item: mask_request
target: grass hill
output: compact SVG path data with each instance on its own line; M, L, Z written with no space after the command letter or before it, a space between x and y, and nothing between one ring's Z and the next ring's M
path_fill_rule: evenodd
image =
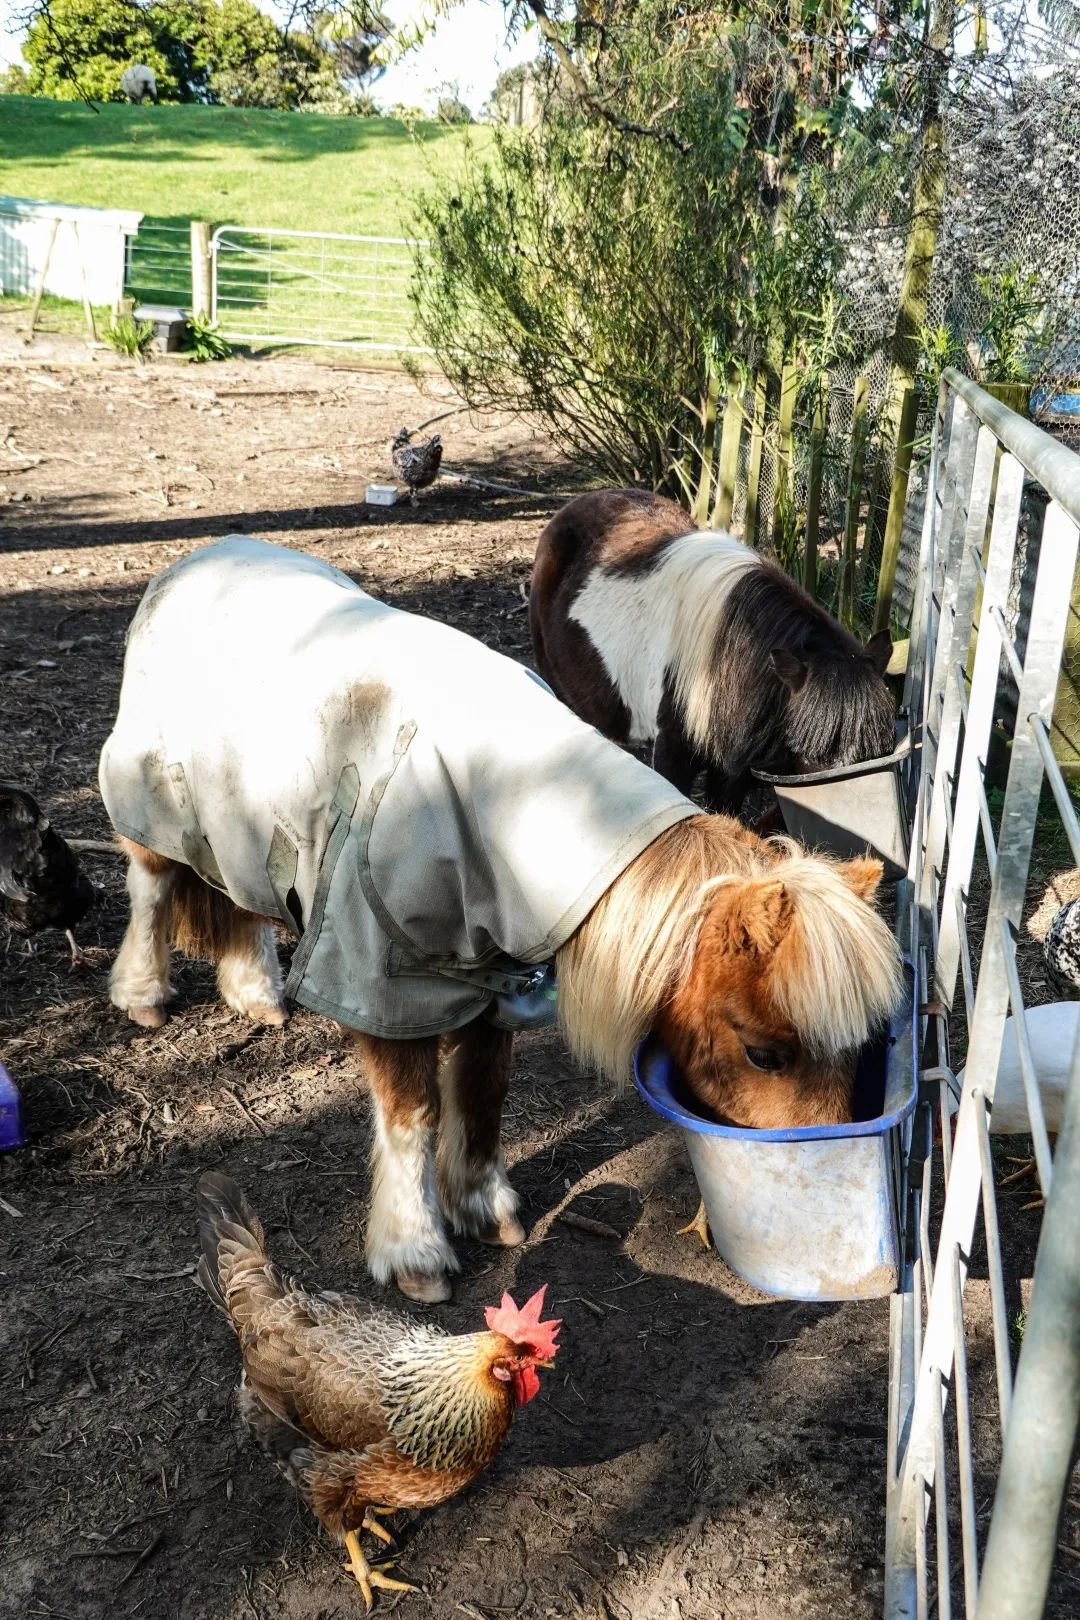
M34 97L0 96L0 184L6 194L62 202L138 209L155 220L181 224L193 218L229 223L381 235L401 234L407 227L410 202L432 172L443 172L463 150L461 132L435 123L408 127L395 120L185 105L88 105Z

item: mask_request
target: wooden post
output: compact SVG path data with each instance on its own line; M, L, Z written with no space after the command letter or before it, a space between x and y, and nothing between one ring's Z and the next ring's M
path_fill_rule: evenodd
M194 319L210 320L213 306L212 277L211 233L209 223L199 220L190 220L192 311Z
M781 526L785 499L793 488L792 457L793 421L798 388L798 375L794 362L788 361L782 367L780 386L778 426L778 446L772 528L772 543L774 552L786 568L791 560L784 553L784 538Z
M919 151L900 292L891 346L891 366L881 418L881 442L900 446L901 417L906 391L913 386L919 357L919 334L927 319L932 275L944 209L946 178L945 130L941 104L952 59L957 0L931 0L928 62L921 146Z
M728 391L722 422L719 460L717 474L717 491L712 513L712 527L725 530L730 528L734 504L743 415L741 400L741 383L737 374L731 373L728 379Z
M918 395L910 386L904 394L900 416L898 441L895 448L889 503L877 584L873 632L888 628L903 525L918 410Z
M27 332L28 339L33 339L37 320L45 288L45 284L60 223L59 218L53 218L50 233L34 293Z
M838 618L851 629L854 617L854 592L856 569L856 549L867 435L867 410L869 391L868 379L864 374L856 378L854 390L851 457L847 491Z
M79 264L83 309L88 335L91 344L97 344L97 335L93 312L88 289L85 259L83 253L79 227L76 222L73 227Z
M719 392L719 381L716 366L710 366L706 391L700 414L702 426L699 479L691 514L697 527L702 529L707 525L712 492L713 470L716 457L716 423Z
M744 539L748 547L755 544L760 523L760 478L763 453L767 384L767 374L764 368L758 372L755 382L747 479Z
M812 596L816 596L817 580L817 564L824 451L827 427L827 413L829 390L829 375L825 372L818 380L811 435L807 498L803 582L805 590Z

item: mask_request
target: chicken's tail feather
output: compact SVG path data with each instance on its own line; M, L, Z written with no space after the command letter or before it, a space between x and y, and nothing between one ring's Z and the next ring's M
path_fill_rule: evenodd
M256 1301L281 1297L282 1282L266 1251L264 1228L239 1187L228 1177L218 1172L208 1172L200 1178L196 1195L201 1253L197 1274L200 1283L214 1303L239 1326L249 1319Z

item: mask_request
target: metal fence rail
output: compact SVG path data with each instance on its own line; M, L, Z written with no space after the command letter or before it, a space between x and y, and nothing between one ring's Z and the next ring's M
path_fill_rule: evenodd
M909 784L914 822L910 867L901 891L900 935L915 964L922 997L923 1085L912 1133L906 1193L909 1250L904 1285L894 1298L892 1315L885 1612L888 1619L1034 1620L1043 1613L1080 1407L1080 1043L1074 1052L1063 1129L1053 1158L1030 1049L1016 951L1042 789L1047 782L1079 865L1080 823L1050 745L1050 728L1076 565L1080 519L1080 459L952 370L943 377L934 430L905 706L923 747ZM1047 1202L1027 1326L1014 1382L990 1133L1003 1034L1012 1014L1038 1174ZM965 1285L980 1216L990 1297L1001 1463L982 1565L965 1326ZM1028 636L1021 656L1005 624L1026 477L1048 494ZM987 761L1001 680L1014 682L1017 701L1004 803L996 820L987 793ZM980 951L971 950L968 908L979 849L991 886ZM950 1067L949 1028L953 1006L968 1035L964 1083L959 1089ZM936 1244L931 1243L931 1209L938 1177L945 1184ZM940 1151L934 1148L935 1115L942 1129Z
M222 225L212 237L213 316L228 338L237 340L354 348L372 351L430 353L414 340L408 292L414 244L402 239Z

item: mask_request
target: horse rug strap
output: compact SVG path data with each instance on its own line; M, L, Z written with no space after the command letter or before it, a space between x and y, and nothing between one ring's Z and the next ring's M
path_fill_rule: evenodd
M551 1016L552 982L542 970L624 868L665 829L697 812L690 800L568 711L531 671L451 628L380 604L335 569L300 553L236 535L187 557L151 582L130 628L118 719L101 757L100 788L113 825L125 836L187 864L249 911L281 919L299 937L286 990L300 1003L374 1035L406 1037L452 1031L484 1012L516 1028Z

